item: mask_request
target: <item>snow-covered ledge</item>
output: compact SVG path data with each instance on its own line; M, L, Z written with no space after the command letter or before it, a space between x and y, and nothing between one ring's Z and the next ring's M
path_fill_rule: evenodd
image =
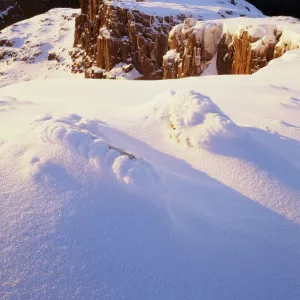
M164 69L164 79L172 79L200 75L212 63L216 64L217 74L253 74L258 70L266 66L270 60L282 56L286 51L298 48L300 47L300 24L299 20L292 18L272 17L274 18L239 18L211 21L201 21L197 22L192 19L186 19L183 24L176 25L169 35L169 45L170 49L164 57L163 65Z

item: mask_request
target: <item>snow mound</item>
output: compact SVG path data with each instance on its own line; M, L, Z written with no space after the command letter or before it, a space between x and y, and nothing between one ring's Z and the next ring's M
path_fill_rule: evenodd
M202 148L214 151L224 143L230 143L237 139L241 138L244 134L243 130L237 125L225 114L221 110L209 97L194 91L171 91L159 95L155 97L154 102L160 119L167 119L168 125L168 133L171 138L174 139L184 146ZM160 109L156 106L161 107Z
M109 140L108 136L115 135L114 129L100 121L86 119L74 114L63 117L54 117L51 115L46 115L33 122L33 128L31 132L38 136L43 148L52 148L63 154L62 159L68 161L76 161L77 158L82 159L95 170L99 178L110 176L131 190L136 192L154 188L156 185L157 175L151 164L132 154L109 144ZM40 178L43 168L37 168L38 175L34 175ZM35 156L29 162L36 161ZM55 157L53 153L49 157Z

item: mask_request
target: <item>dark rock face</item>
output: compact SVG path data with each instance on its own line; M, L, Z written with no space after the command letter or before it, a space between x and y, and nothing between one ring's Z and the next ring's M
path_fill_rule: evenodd
M25 18L24 12L18 4L16 0L0 0L0 30L6 27L7 26L19 21L20 21Z
M298 0L285 0L287 1L279 0L247 0L247 1L255 6L259 9L265 14L271 16L276 16L280 15L291 16L295 17L300 18L300 1Z
M0 30L14 23L34 16L38 14L44 13L50 9L57 7L68 7L79 8L79 0L19 0L0 0Z
M78 8L79 6L79 0L30 0L32 1L24 0L17 0L17 1L24 12L26 18L32 17L32 16L43 13L50 9L57 7L69 7Z

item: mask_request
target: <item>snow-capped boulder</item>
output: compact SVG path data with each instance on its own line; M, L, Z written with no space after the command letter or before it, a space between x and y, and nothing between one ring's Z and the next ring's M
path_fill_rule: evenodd
M289 50L295 49L300 47L300 24L296 19L290 18L270 18L266 19L246 20L240 20L238 25L233 19L224 23L223 34L218 47L217 68L219 74L252 74L264 67L273 59L279 57Z

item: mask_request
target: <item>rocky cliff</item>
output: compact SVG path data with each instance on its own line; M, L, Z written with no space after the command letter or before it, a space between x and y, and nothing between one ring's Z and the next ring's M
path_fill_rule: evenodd
M75 46L80 45L79 55L84 49L84 54L82 63L88 77L93 76L95 70L88 68L95 66L105 70L110 70L119 63L132 64L146 79L156 79L162 77L162 59L168 48L168 34L176 22L171 18L163 18L146 15L142 12L121 7L116 7L107 2L97 1L82 1L82 14L77 17L76 21ZM78 66L78 61L75 61L74 70L81 69L81 65Z
M167 52L163 60L164 74L164 79L172 79L199 75L207 68L209 64L216 64L216 69L218 74L252 74L263 67L267 65L269 61L280 56L289 50L295 49L300 47L300 25L295 18L265 18L255 19L239 18L241 19L207 22L196 22L190 19L181 24L174 27L169 36L169 46L171 50Z
M85 72L87 78L101 78L108 76L108 72L117 66L122 67L125 72L129 72L134 68L146 79L163 79L163 57L168 50L168 37L169 33L175 25L183 22L185 18L192 17L198 20L216 19L230 17L237 17L246 15L253 16L262 16L260 12L244 0L235 1L229 0L221 2L213 0L209 3L203 0L195 1L171 1L175 3L151 1L131 1L81 0L81 14L76 18L75 49L72 55L74 61L73 72Z

